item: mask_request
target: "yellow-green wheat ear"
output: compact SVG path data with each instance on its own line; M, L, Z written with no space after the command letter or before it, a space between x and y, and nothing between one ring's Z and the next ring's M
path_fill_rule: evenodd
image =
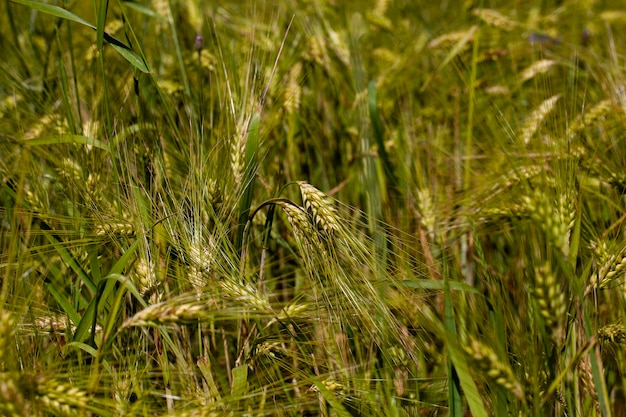
M547 264L535 269L534 274L534 286L533 295L539 308L539 313L544 320L546 328L555 336L559 334L564 324L564 318L567 311L567 305L566 292L557 275L552 271L551 266Z
M469 344L465 347L465 351L474 367L487 377L487 378L503 388L509 391L519 399L524 401L525 397L523 389L520 383L514 375L509 365L501 360L495 352L488 346L477 340L472 339Z
M307 182L299 181L298 184L300 188L303 204L307 212L313 220L314 224L326 233L331 234L339 229L339 220L332 199L327 195Z

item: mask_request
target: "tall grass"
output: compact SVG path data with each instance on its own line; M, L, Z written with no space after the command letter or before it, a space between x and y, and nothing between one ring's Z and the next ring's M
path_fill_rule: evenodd
M472 416L624 415L624 274L626 269L624 143L624 78L621 52L626 14L600 2L505 4L381 2L141 2L48 3L14 0L0 5L0 32L4 53L0 68L0 413L4 415L178 415Z

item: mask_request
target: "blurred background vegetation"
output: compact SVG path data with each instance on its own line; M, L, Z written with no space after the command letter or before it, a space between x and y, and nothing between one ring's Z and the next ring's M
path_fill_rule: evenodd
M153 1L42 2L13 0L0 3L0 371L0 409L3 415L187 415L466 416L625 415L624 375L626 242L623 232L626 181L623 125L626 106L623 52L626 12L612 1L478 2L352 1Z

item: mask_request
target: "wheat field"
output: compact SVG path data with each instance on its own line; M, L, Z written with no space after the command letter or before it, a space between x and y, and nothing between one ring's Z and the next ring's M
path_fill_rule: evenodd
M626 238L623 233L626 216L625 71L626 11L609 1L451 2L295 0L57 2L9 0L0 4L0 410L2 416L536 416L625 416Z

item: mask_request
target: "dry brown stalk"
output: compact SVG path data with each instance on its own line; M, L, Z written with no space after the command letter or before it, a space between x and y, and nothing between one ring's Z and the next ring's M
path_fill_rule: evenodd
M592 372L592 369L588 355L587 355L578 363L578 373L580 384L585 395L591 398L595 409L598 416L601 415L601 410L598 398L597 391Z

